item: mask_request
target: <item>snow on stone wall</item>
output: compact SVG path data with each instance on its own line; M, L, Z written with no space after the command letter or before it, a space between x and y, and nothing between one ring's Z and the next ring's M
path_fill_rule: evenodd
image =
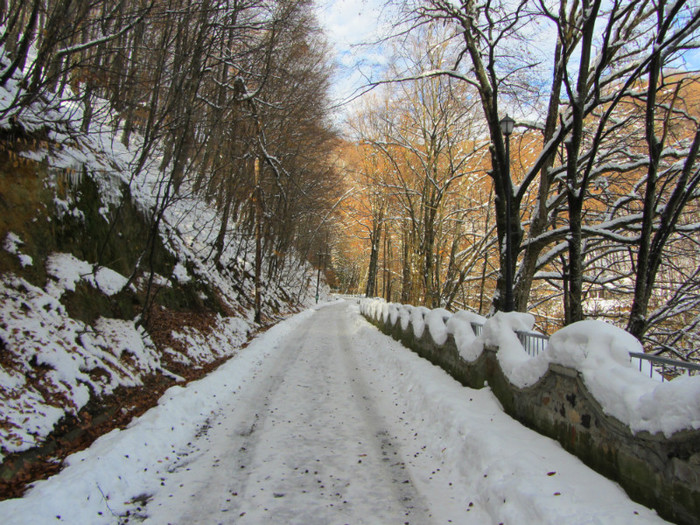
M700 377L682 377L662 383L639 371L629 354L643 350L637 340L625 331L598 321L576 323L557 332L551 337L545 350L532 357L521 344L515 331L531 331L534 321L532 315L519 313L499 313L488 319L466 312L457 313L386 303L380 300L366 299L360 302L360 312L383 331L444 370L464 384L473 388L488 387L501 403L504 411L522 423L555 440L594 469L616 481L636 500L656 509L663 516L675 522L697 524L700 509ZM482 326L477 337L472 323Z
M426 325L434 342L438 345L444 344L449 334L453 336L460 356L467 361L475 361L481 354L485 346L498 347L497 357L502 370L512 385L520 389L532 386L542 378L552 363L575 369L582 377L585 384L605 412L629 427L632 432L647 431L653 433L661 432L668 437L680 430L700 430L700 376L684 377L661 383L640 372L630 359L630 353L644 351L638 340L625 331L601 321L582 321L566 327L552 335L544 352L532 357L525 351L514 331L531 331L534 325L534 317L527 313L498 313L488 319L469 312L461 311L453 314L443 309L429 310L425 308L387 303L379 299L365 299L360 302L363 315L385 323L390 319L401 319L401 329L406 330L410 321L415 337L421 338ZM477 337L472 330L471 322L483 325L483 334Z

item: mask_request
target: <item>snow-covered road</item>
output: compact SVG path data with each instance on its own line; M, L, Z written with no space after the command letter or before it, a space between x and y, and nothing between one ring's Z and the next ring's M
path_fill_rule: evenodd
M207 524L230 523L368 524L433 523L494 524L589 523L620 524L661 522L654 512L631 501L617 485L591 471L553 441L528 430L504 414L490 391L464 388L446 374L376 330L360 317L356 304L341 302L303 313L271 329L210 376L187 386L170 388L158 405L126 429L105 435L89 449L73 456L62 473L36 486L25 498L0 503L0 514L10 523L100 523Z
M394 443L397 424L403 416L367 372L370 355L353 352L350 324L345 304L320 310L297 329L255 373L227 417L211 428L200 447L205 448L193 463L185 462L166 483L166 491L148 505L160 523L218 523L224 521L255 524L266 523L402 523L406 521L427 524L427 505L412 483L402 455ZM188 504L171 509L171 498Z

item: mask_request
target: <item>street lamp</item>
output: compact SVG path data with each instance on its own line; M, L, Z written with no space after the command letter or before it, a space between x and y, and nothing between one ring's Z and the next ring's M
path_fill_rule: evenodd
M318 261L317 280L315 302L318 303L319 299L319 290L320 278L321 268L322 262L325 262L325 256L328 254L320 252L317 253Z
M500 121L501 132L507 137L509 137L513 131L515 122L508 114Z
M502 133L506 139L506 160L504 170L503 184L505 191L506 221L505 244L506 242L505 265L505 299L504 308L506 312L510 312L514 310L512 262L512 257L511 234L512 230L511 219L511 210L512 190L510 182L510 155L509 138L513 131L514 127L515 121L506 114L504 118L500 120L500 126Z

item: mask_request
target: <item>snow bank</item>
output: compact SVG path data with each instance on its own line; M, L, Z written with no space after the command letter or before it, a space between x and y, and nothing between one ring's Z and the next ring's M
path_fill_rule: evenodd
M519 342L516 331L532 332L535 317L527 313L497 313L489 319L467 312L450 313L442 309L431 311L421 307L400 306L398 310L402 328L406 330L410 321L416 338L420 338L427 324L436 344L444 344L449 333L453 335L460 355L469 363L477 359L486 345L497 347L497 358L502 370L512 385L518 388L530 387L539 381L552 363L575 369L580 373L586 386L605 412L628 426L632 432L647 431L651 433L663 432L667 437L681 430L700 429L700 376L681 377L668 382L660 382L651 378L631 362L630 353L643 352L643 348L635 337L621 329L600 321L584 321L570 325L552 335L545 350L532 358ZM361 313L377 320L375 300L368 299L361 301ZM478 338L472 329L471 322L484 325L482 333Z
M447 320L446 325L448 332L454 336L456 346L461 357L469 362L476 360L481 354L483 350L483 338L477 338L471 323L483 326L487 319L482 316L472 312L461 310L456 312Z
M4 501L0 503L5 524L26 524L26 516L31 516L33 523L54 523L67 519L74 523L114 523L119 519L110 513L121 515L132 508L131 502L159 485L164 477L188 460L187 456L195 452L189 448L197 433L206 433L208 426L222 414L222 398L232 398L260 366L262 359L285 337L313 312L309 310L269 330L237 356L201 380L191 382L186 387L174 386L165 392L156 406L134 421L125 430L115 430L99 438L87 449L72 455L66 461L66 466L59 475L36 483L23 498Z
M645 430L653 433L661 431L667 436L684 429L700 429L700 376L678 378L668 382L660 383L639 372L632 363L629 354L633 352L643 352L643 348L636 338L623 330L600 321L582 321L563 328L551 336L545 356L549 361L573 368L581 372L587 387L606 412L628 425L635 432Z

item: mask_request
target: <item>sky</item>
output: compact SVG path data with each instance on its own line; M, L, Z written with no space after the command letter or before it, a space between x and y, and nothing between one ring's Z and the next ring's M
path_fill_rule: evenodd
M337 68L332 95L337 104L350 100L366 82L367 76L371 71L387 64L387 57L381 45L370 45L377 40L381 30L382 11L383 3L378 0L317 0L317 14L319 21L327 36L329 42L334 49Z
M380 70L389 63L390 52L387 45L375 44L381 35L387 33L386 27L389 18L384 5L386 0L316 0L317 17L335 53L337 68L331 95L336 103L342 105L339 109L341 114L347 114L352 109L354 97L362 93L369 77L378 78ZM532 51L540 50L544 67L548 69L555 40L554 27L542 21L533 27L531 37L539 41ZM693 70L700 69L700 50L690 50L685 55L686 63L678 66ZM529 118L531 110L526 108L511 108L511 113L523 112L519 118Z

